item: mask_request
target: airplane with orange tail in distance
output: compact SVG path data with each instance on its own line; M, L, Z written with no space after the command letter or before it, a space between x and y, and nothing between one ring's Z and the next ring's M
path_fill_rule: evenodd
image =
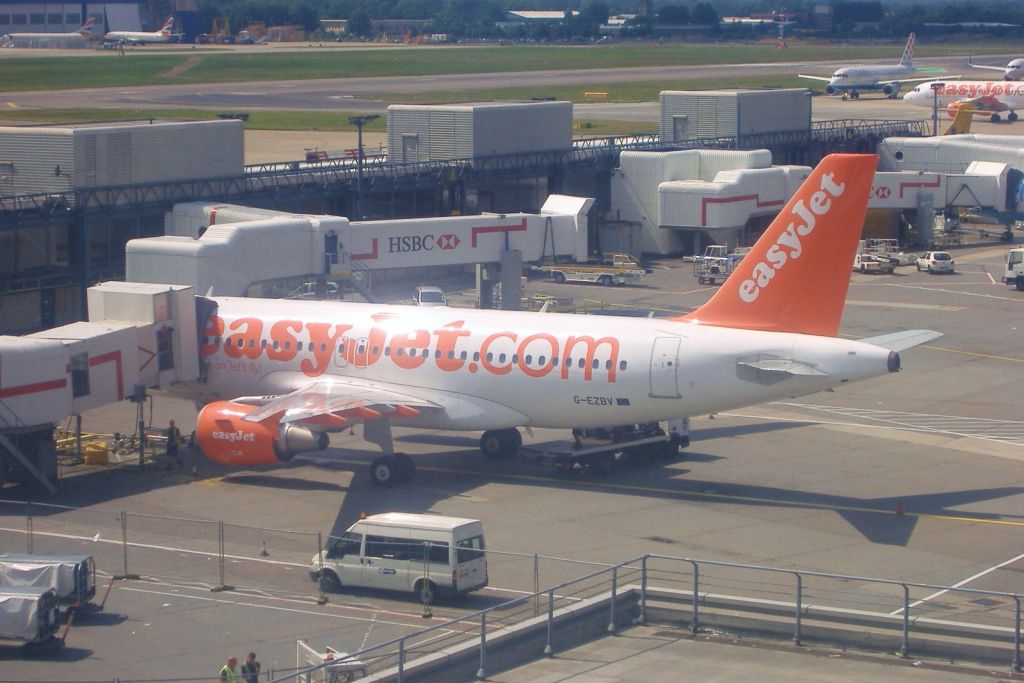
M169 43L173 37L181 36L172 32L175 17L169 16L160 30L152 32L130 31L110 31L103 36L104 44L113 45L121 44L126 45L145 45L149 43Z
M1024 82L1012 81L969 81L963 80L937 81L933 80L919 85L904 95L903 100L910 105L932 108L936 103L941 107L945 107L951 117L955 116L959 108L968 104L973 105L973 115L986 117L993 123L999 123L1004 115L1008 121L1013 122L1019 119L1016 109L1024 108Z
M177 387L202 404L195 436L200 452L213 461L243 467L285 462L300 452L326 449L329 435L362 423L364 438L384 451L370 466L372 482L384 486L410 481L416 468L410 456L394 452L391 427L483 431L479 447L485 456L507 457L522 445L521 428L590 428L672 421L815 392L900 370L900 351L941 335L927 330L904 331L856 341L836 337L877 161L876 155L831 155L819 164L712 299L692 312L665 319L612 320L605 316L243 298L199 298L204 328L200 338L203 380Z

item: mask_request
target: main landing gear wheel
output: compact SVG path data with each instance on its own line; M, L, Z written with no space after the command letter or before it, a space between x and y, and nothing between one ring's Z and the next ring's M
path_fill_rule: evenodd
M376 485L382 487L389 487L407 483L412 479L415 473L415 464L409 456L403 453L398 453L393 455L381 455L373 460L370 467L370 474L372 482Z
M484 456L491 458L509 458L518 452L522 444L522 435L514 428L498 430L489 430L484 432L480 440L480 449Z
M1011 111L1007 116L1008 121L1013 122L1017 121L1019 117L1017 113Z

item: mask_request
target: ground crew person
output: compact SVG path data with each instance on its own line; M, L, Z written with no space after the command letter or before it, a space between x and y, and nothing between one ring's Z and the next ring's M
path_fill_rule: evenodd
M175 465L183 469L183 463L179 455L179 445L181 440L181 436L180 432L176 426L174 420L170 420L166 436L167 436L166 453L168 460L166 469L170 470Z
M237 667L237 658L233 656L228 658L227 662L220 671L219 680L223 683L238 683L240 680L239 673Z

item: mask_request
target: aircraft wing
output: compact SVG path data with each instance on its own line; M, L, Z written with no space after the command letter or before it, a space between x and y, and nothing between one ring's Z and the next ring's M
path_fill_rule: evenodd
M972 98L964 98L957 101L957 105L961 106L969 104L973 105L975 113L986 114L1001 112L1011 110L1011 108L998 97L991 94Z
M258 404L259 409L244 417L246 421L259 422L278 415L281 423L299 422L327 427L334 426L340 427L349 423L360 422L392 416L409 417L419 415L420 408L440 408L439 403L402 391L394 390L386 385L344 378L333 378L313 382L289 394L270 397L246 397L235 400L240 403Z
M915 78L909 79L896 79L879 81L879 85L893 84L916 83L936 80L936 76L932 76ZM950 75L945 78L956 79L962 77L959 75Z
M900 332L893 333L867 338L862 340L863 342L875 345L889 350L898 352L933 340L944 335L941 333L929 330L908 330Z
M974 63L969 57L969 66L972 68L977 69L997 71L1005 73L1007 71L1006 67L990 65L986 65Z
M798 77L801 78L819 81L828 82L832 81L830 77L824 77L808 75L798 74Z

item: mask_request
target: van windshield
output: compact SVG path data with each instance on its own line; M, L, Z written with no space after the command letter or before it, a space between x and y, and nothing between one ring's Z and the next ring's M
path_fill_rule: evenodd
M461 564L473 561L484 557L485 543L482 535L478 535L467 539L461 540L457 542L457 563Z
M362 541L362 534L351 532L345 532L342 536L333 542L328 548L327 557L332 559L342 557L346 555L359 555Z

